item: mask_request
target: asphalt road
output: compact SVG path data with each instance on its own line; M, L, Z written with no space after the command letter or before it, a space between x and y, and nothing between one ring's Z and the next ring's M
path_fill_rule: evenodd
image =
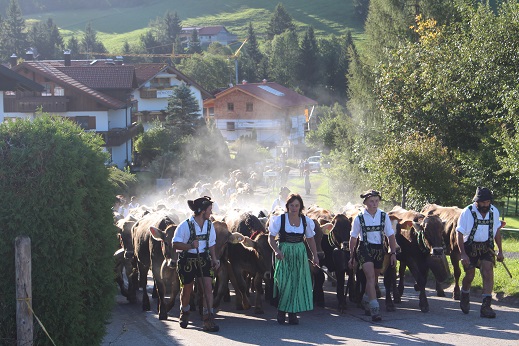
M315 307L313 311L300 313L300 325L279 325L276 321L276 309L265 303L265 315L255 315L253 309L245 311L236 311L234 307L234 294L231 295L231 302L223 302L216 319L221 331L217 333L207 333L202 330L202 322L197 313L192 313L190 324L187 329L180 329L178 321L178 300L167 321L159 321L156 311L143 312L139 304L129 304L120 294L116 298L116 302L102 345L124 346L151 345L191 345L195 344L210 345L340 345L344 344L357 345L494 345L519 345L519 304L515 302L502 303L495 301L493 307L497 314L496 319L484 319L479 317L480 298L473 294L471 309L469 315L464 315L459 308L459 303L448 297L442 298L435 296L434 290L428 290L430 309L429 313L422 313L418 307L418 294L407 286L401 304L397 304L397 312L385 312L384 301L380 300L383 321L375 323L360 309L350 304L345 313L338 313L336 309L335 289L328 280L325 284L325 307Z

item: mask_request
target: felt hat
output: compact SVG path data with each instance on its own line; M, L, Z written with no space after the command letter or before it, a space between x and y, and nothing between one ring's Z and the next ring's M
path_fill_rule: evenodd
M374 197L375 196L380 198L378 199L382 199L380 192L372 189L373 190L368 190L361 194L360 197L365 200L366 199L370 197Z
M491 201L493 199L493 195L491 191L488 188L484 187L477 187L475 195L473 199L473 202L487 201Z
M194 200L189 200L187 201L189 208L197 214L206 209L211 205L212 205L213 201L211 201L211 198L207 196L203 196Z

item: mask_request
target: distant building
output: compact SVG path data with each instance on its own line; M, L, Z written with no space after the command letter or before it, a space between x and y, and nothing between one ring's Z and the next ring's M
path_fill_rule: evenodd
M133 138L149 125L151 121L158 118L164 120L169 98L172 94L174 87L183 83L188 86L199 104L202 113L203 99L212 96L182 73L166 64L123 64L122 60L109 59L88 61L70 60L70 54L65 54L64 60L35 61L28 57L22 64L12 63L12 70L5 71L16 87L9 87L1 99L0 122L24 118L32 119L37 116L37 110L41 108L43 112L62 116L76 122L85 130L101 134L105 142L105 150L110 153L110 163L122 168L132 163Z
M307 116L317 104L317 102L277 83L264 81L263 83L243 83L227 89L215 95L215 99L209 99L204 102L204 115L213 120L216 126L227 141L233 141L238 139L242 136L255 136L260 144L266 146L279 146L288 141L292 144L304 144L305 130L307 123Z
M218 42L224 45L229 45L229 44L237 41L237 35L231 34L222 24L217 26L197 27L183 27L180 36L182 39L187 40L188 45L194 30L197 30L201 45L208 45L213 42Z

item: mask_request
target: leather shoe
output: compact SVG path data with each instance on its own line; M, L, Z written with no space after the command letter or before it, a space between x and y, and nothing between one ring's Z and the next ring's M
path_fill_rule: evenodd
M288 323L292 325L296 325L300 323L299 322L297 315L294 313L289 313L288 316Z
M286 313L284 311L278 310L277 315L277 322L282 325L283 324L285 323Z

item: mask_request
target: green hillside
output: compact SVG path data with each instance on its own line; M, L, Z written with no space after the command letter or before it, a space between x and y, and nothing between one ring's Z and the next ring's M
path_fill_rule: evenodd
M234 33L241 39L245 39L248 23L252 22L258 37L264 35L273 10L280 1L264 0L200 0L192 1L170 0L159 0L150 5L127 8L117 8L98 10L64 11L25 16L28 22L36 20L45 20L50 17L60 28L65 40L72 34L77 34L85 28L89 20L108 50L116 52L120 50L125 39L132 45L139 43L139 36L143 34L150 21L158 17L162 17L167 11L177 12L185 26L195 25L202 26L221 24ZM283 5L301 31L307 26L313 25L317 36L343 35L347 30L352 30L354 37L358 38L363 31L362 24L353 12L352 0L284 0Z

